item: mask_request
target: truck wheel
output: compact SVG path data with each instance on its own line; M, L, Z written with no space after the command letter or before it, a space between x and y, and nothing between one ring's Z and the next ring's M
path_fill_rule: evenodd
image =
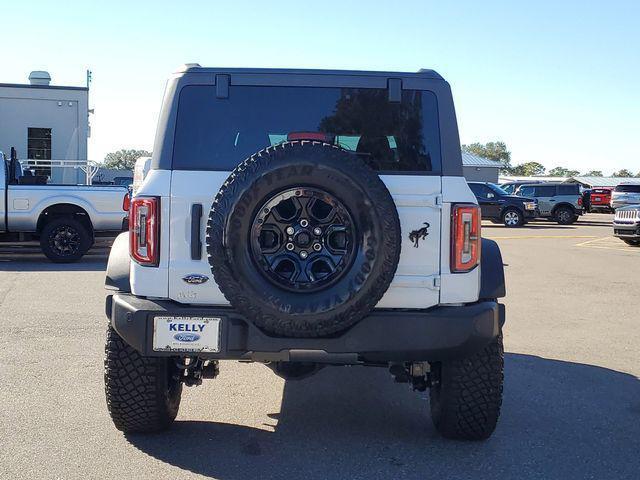
M294 141L267 148L253 155L237 167L223 185L213 203L209 217L206 238L208 258L215 281L232 306L260 328L275 334L294 337L318 337L342 331L356 323L371 311L389 287L397 268L402 240L398 216L394 201L378 175L356 156L334 145L320 142Z
M518 210L514 209L509 209L504 212L502 219L505 226L510 228L522 226L524 223L524 216Z
M634 246L640 246L640 240L634 239L623 239L623 241L629 245Z
M503 385L503 349L502 332L498 337L480 352L468 358L434 363L432 367L435 381L430 390L430 404L433 423L440 434L447 438L462 440L482 440L488 438L495 429L502 401Z
M128 433L143 433L159 431L167 428L174 420L178 412L182 390L182 384L179 380L179 371L170 357L145 357L127 344L109 324L105 345L104 378L107 407L112 420L118 430Z
M570 208L566 207L560 207L555 211L554 216L558 224L562 225L566 225L573 224L577 220L577 216L575 214Z
M80 259L86 252L90 248L92 240L91 235L83 224L71 217L62 217L52 219L44 225L40 234L40 243L42 251L52 262L59 263L67 263L74 262Z

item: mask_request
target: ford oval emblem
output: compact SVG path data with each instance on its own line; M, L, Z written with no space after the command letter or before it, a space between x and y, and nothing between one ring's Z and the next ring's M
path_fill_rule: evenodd
M183 342L194 342L200 339L200 335L194 333L190 333L182 332L174 335L173 338L178 341Z
M187 275L182 278L185 283L193 285L199 285L205 283L209 280L209 277L205 275L197 274L190 274L188 275Z

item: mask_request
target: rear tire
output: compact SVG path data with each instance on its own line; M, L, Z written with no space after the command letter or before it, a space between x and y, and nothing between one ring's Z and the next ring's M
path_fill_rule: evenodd
M71 217L62 217L52 219L44 225L40 234L40 243L42 251L48 259L55 263L70 263L79 260L88 250L91 246L92 242L92 237L87 229L82 223Z
M487 347L469 358L440 362L431 365L437 382L430 390L430 404L432 420L438 432L446 438L461 440L483 440L488 438L495 429L501 408L503 388L503 347L502 332Z
M104 376L107 407L112 420L118 430L128 433L146 433L164 430L173 422L178 412L182 390L182 384L179 380L179 371L171 358L161 357L144 357L125 342L109 324L105 348Z

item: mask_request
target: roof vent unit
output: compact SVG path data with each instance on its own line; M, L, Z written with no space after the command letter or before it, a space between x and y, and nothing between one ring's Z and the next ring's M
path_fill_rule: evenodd
M48 72L44 71L32 71L28 77L31 85L38 85L47 86L51 83L51 78Z

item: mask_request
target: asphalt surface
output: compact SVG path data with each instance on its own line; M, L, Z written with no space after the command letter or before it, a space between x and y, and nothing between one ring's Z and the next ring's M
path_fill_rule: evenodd
M103 242L77 265L55 265L47 262L35 246L16 247L0 244L0 478L118 479L141 478L157 479L214 478L231 480L253 478L358 479L384 478L633 479L640 478L640 328L640 251L611 237L611 215L585 215L577 225L564 227L540 222L518 230L484 224L483 236L497 239L503 252L507 278L506 375L502 416L493 438L483 443L464 443L440 439L429 421L427 395L411 392L406 385L394 384L385 370L370 368L328 368L308 380L286 383L262 365L223 362L219 378L185 391L178 420L169 432L150 436L124 436L112 426L105 407L102 374L103 343L105 326L103 281L108 244Z

